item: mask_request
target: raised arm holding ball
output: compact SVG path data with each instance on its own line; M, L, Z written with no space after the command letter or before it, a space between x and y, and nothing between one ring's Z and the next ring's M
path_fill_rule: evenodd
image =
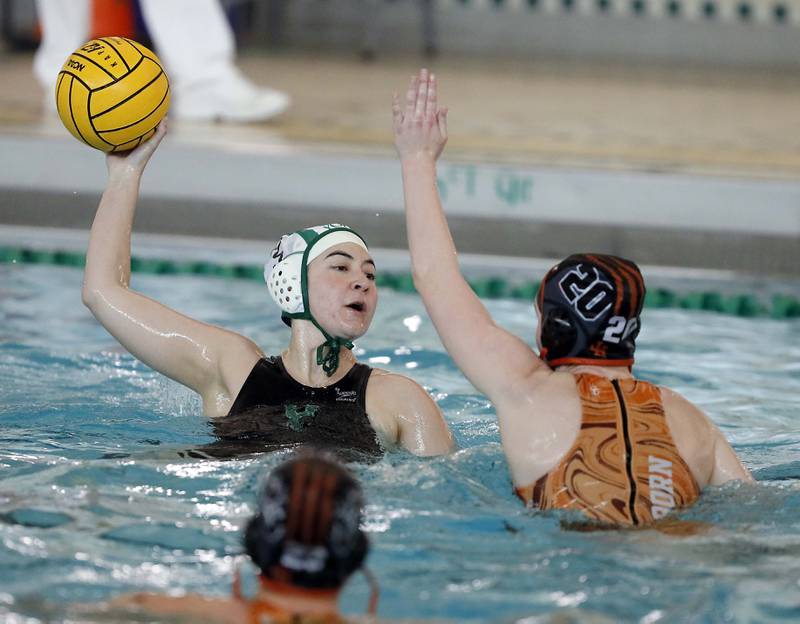
M307 443L334 450L348 449L379 456L383 445L399 445L420 456L447 453L452 445L451 434L436 404L419 384L404 376L358 364L351 350L352 342L368 331L376 306L375 264L362 238L349 227L333 224L303 230L284 236L267 259L265 270L269 291L292 330L289 346L281 355L268 358L254 342L236 333L189 318L129 288L131 233L142 173L167 131L163 121L152 138L131 152L107 155L108 181L91 229L82 299L102 325L135 357L154 369L199 393L205 414L213 418L222 439L246 439L252 450Z
M468 379L495 404L502 441L515 490L526 505L543 509L573 509L600 523L619 526L648 524L695 500L704 486L751 478L720 431L703 412L675 392L635 378L631 371L645 290L641 274L634 262L604 254L573 254L552 268L543 279L536 301L539 318L537 333L538 354L522 340L497 325L463 277L436 186L436 162L447 141L447 110L438 106L436 78L423 69L411 82L403 100L395 96L393 111L395 143L401 160L408 234L415 285L448 352Z

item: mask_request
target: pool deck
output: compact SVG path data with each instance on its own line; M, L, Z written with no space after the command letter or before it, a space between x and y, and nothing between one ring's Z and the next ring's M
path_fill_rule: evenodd
M450 108L450 140L440 172L440 187L458 246L463 252L504 256L554 258L580 248L626 255L646 264L800 276L800 76L799 72L617 65L540 59L526 62L444 58L430 65L440 77L442 102ZM401 90L420 61L415 58L388 58L369 64L345 55L260 54L242 55L240 65L256 81L288 92L294 100L290 111L275 121L244 126L172 123L171 134L145 178L136 228L139 232L271 241L281 232L314 222L345 221L357 226L378 247L405 249L399 171L391 143L389 104L392 91ZM32 76L30 54L0 54L0 174L0 224L87 229L105 178L102 157L68 136L56 118L42 111L42 95Z

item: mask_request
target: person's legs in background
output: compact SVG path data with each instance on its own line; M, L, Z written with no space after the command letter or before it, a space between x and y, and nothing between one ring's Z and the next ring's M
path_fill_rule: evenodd
M86 42L89 36L90 7L89 0L37 0L36 5L42 32L42 41L34 56L34 73L45 91L44 102L46 110L55 112L55 87L58 74L64 62L73 51Z
M140 5L159 57L164 63L171 81L174 101L169 116L180 120L250 122L266 120L284 111L289 103L289 97L284 93L255 85L242 75L235 64L235 44L232 31L218 0L140 0ZM34 57L34 73L45 91L45 109L55 113L54 91L58 73L68 55L88 40L91 35L90 0L37 0L37 9L43 33L42 41Z
M204 121L217 119L223 121L246 122L265 120L284 111L289 103L288 95L271 89L256 86L241 74L235 64L235 43L232 31L218 0L140 0L140 6L158 53L170 76L174 99L170 115L179 119Z

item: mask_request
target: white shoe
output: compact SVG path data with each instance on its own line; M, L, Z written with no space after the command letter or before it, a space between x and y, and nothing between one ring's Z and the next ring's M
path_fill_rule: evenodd
M169 115L177 120L198 121L215 121L245 123L263 121L276 116L286 110L290 103L289 95L279 91L254 85L237 71L229 74L222 78L202 83L190 84L174 91L174 102L170 108Z

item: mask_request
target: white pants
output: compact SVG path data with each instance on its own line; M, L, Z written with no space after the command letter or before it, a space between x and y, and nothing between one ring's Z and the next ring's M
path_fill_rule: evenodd
M140 0L142 11L160 59L165 65L173 87L179 91L187 85L214 80L234 70L235 48L233 33L218 0ZM90 27L90 0L37 0L37 8L44 37L34 59L34 71L44 89L54 89L58 73L69 54L88 40Z

